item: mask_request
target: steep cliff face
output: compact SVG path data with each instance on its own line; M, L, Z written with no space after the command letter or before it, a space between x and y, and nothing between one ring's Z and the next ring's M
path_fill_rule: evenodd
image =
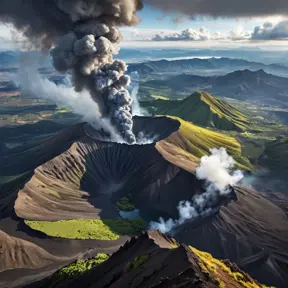
M157 287L214 287L265 287L252 279L249 275L243 272L234 264L228 261L219 261L207 253L201 252L190 246L180 245L174 240L166 237L160 233L155 231L148 231L137 238L133 238L114 254L108 260L101 264L96 266L90 270L81 272L77 276L65 275L62 273L57 273L42 283L39 287L81 287L113 288L124 287L140 288Z

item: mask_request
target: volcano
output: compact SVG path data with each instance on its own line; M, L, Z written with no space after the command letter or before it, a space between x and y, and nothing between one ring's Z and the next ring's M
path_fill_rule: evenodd
M241 146L235 139L194 125L177 118L159 117L134 117L134 133L137 139L137 146L111 142L108 134L94 128L89 123L82 123L66 128L57 134L29 147L23 151L16 150L8 155L1 156L1 217L0 221L1 235L1 242L14 256L4 256L1 265L1 287L17 287L38 281L49 276L58 269L76 260L100 253L110 254L118 250L133 234L135 226L121 222L116 202L123 197L128 197L138 210L139 216L147 223L160 217L165 219L178 217L177 204L183 200L189 200L195 195L205 191L205 184L194 175L201 157L209 152L209 148L218 147L226 147L236 161L237 167L250 171L249 161L241 156ZM288 244L288 228L287 217L283 211L259 193L243 187L235 187L230 198L221 199L220 208L215 210L213 214L195 221L188 221L173 231L173 237L181 242L209 252L213 255L223 259L228 258L234 261L244 270L261 282L283 288L287 282ZM73 237L66 225L72 225L78 235L85 225L100 224L110 238L94 238L89 230L85 238ZM187 268L191 264L174 273L167 271L162 276L178 281L176 276ZM52 225L59 225L64 229L55 237ZM187 245L179 250L187 259ZM145 249L145 241L138 240L139 249ZM119 262L128 263L131 257L127 255ZM138 287L152 287L147 284ZM124 253L123 247L118 253Z

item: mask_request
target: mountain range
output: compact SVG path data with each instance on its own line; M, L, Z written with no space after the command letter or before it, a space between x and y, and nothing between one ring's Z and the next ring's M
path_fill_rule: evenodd
M193 91L206 91L216 96L223 97L235 98L239 100L246 100L246 99L263 101L277 105L281 102L288 106L288 78L273 75L265 72L264 70L252 71L246 69L244 70L232 72L223 76L204 76L184 74L169 77L168 79L160 80L154 80L148 81L143 84L145 88L161 89L161 87L165 87L171 89L171 94L177 97L177 93L187 93Z
M254 71L262 69L268 73L270 73L281 76L288 76L288 67L280 64L272 64L266 65L260 62L249 61L235 58L219 57L215 58L213 57L205 59L195 57L197 58L173 60L161 60L147 61L139 63L129 63L128 72L138 71L141 77L148 77L152 75L159 76L160 73L165 75L184 73L203 75L204 76L210 74L218 75L228 73L237 70L249 69L249 70ZM0 53L0 65L1 71L9 68L11 69L19 66L20 56L19 51L4 51ZM143 61L146 51L132 51L128 49L124 49L122 53L119 54L120 59L124 59L132 57L131 54L135 54L138 61ZM43 69L48 67L51 60L49 56L42 64L42 69ZM174 51L170 51L172 56L180 52L176 50ZM28 52L29 54L34 53L39 59L39 52ZM189 56L192 52L187 51L185 55ZM159 57L163 53L160 51Z
M261 63L256 62L252 62L245 60L240 59L222 58L210 58L206 59L192 58L194 59L171 60L167 60L151 61L140 63L135 63L129 64L128 71L131 72L136 71L143 77L161 77L166 75L187 73L196 75L195 74L203 76L210 75L222 75L233 71L238 70L248 69L252 71L256 71L262 69L266 72L281 76L288 76L288 67L283 65L275 64L266 65Z

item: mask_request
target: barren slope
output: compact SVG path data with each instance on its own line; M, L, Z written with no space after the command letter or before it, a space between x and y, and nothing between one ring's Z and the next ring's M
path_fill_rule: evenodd
M228 261L222 262L215 259L210 255L203 253L185 245L180 245L156 231L149 231L136 239L135 237L125 244L122 248L112 255L110 259L86 272L82 272L79 276L65 278L64 274L61 279L61 271L45 281L40 283L38 287L81 287L113 288L124 287L138 288L159 287L200 287L204 288L215 287L230 287L239 288L244 287L243 283L252 288L265 287L252 279L235 265Z
M266 199L259 193L253 190L246 188L237 188L236 192L238 200L225 207L221 207L220 212L212 217L205 219L199 223L187 223L181 227L176 232L175 237L181 242L189 243L193 246L201 250L207 251L215 257L223 259L229 259L238 264L243 269L260 281L279 287L284 287L285 283L288 283L288 219L284 212L278 207L270 201Z

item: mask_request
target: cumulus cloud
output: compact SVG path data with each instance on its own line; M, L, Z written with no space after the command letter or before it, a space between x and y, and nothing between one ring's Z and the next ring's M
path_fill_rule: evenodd
M238 28L233 29L228 33L227 38L228 39L234 41L246 40L250 38L251 37L251 33L248 32L243 30L244 29L240 27Z
M241 28L236 28L232 30L227 33L217 32L211 32L204 27L200 27L202 28L196 29L189 28L179 32L161 33L158 33L150 40L155 41L194 41L221 40L226 40L237 41L250 39L251 35L249 32L245 31Z
M221 17L255 17L259 16L282 15L288 15L288 0L273 0L275 1L267 0L241 0L243 1L235 0L189 0L146 0L146 3L148 3L152 6L166 12L179 13L192 17L198 16Z
M152 39L154 41L202 41L213 40L217 40L221 39L222 36L220 32L214 33L211 34L208 29L204 28L206 27L202 27L198 29L196 29L188 28L184 30L179 32L165 33L159 33L155 35Z
M288 20L284 20L277 23L267 22L260 26L256 26L251 36L252 41L253 40L279 40L288 39Z

